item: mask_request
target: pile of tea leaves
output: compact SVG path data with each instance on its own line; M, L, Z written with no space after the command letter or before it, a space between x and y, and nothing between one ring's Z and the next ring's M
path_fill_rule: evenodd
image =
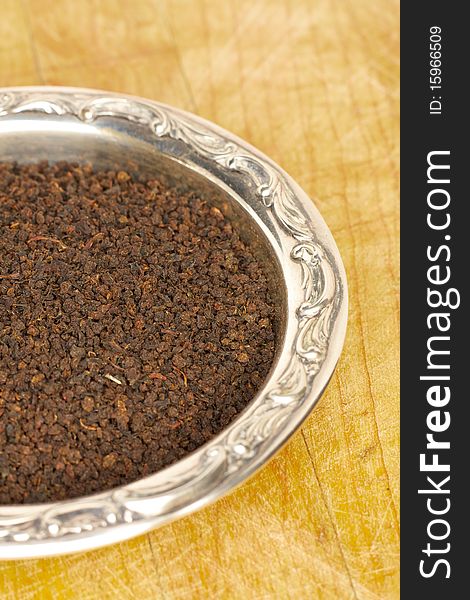
M77 497L128 483L162 469L204 444L229 424L252 399L268 373L274 357L274 308L265 273L252 251L222 212L193 193L181 193L155 179L143 178L121 170L94 171L91 166L64 163L22 165L0 162L0 504L29 503Z

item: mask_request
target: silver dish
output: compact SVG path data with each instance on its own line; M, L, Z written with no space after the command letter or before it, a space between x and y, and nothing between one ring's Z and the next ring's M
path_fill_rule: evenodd
M0 506L0 558L9 559L44 556L88 550L135 536L202 507L234 489L268 461L309 415L332 375L343 345L347 314L347 289L343 265L333 238L311 200L283 170L250 145L210 122L163 104L138 98L85 89L44 87L0 89L0 161L70 160L88 162L100 167L120 163L131 169L160 173L175 185L196 189L211 202L221 203L268 266L279 309L277 354L268 379L245 411L214 439L175 464L137 482L87 497L46 504Z

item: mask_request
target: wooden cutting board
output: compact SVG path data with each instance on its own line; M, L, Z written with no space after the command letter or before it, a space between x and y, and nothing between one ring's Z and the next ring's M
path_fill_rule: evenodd
M0 563L0 597L4 600L63 599L201 599L398 599L399 532L398 279L399 6L397 0L38 0L2 0L0 24L0 86L50 84L95 87L146 96L190 110L219 124L251 142L282 165L314 198L336 239L349 277L350 309L349 326L344 353L327 392L308 421L286 448L263 470L238 491L205 510L132 541L87 554L44 560Z

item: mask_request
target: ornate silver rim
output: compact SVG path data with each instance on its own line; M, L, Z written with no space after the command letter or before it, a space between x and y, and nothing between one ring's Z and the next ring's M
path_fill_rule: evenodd
M0 558L28 557L84 550L128 538L194 510L216 499L242 482L271 457L300 425L318 400L333 371L341 350L345 333L347 304L346 278L339 254L329 231L308 197L283 170L248 144L216 126L195 116L153 101L91 90L59 88L0 89L0 136L2 120L25 116L38 120L48 116L72 118L87 124L97 123L103 117L122 119L151 131L157 140L167 138L183 143L197 155L222 168L229 183L234 175L241 176L256 189L256 197L280 238L279 250L283 255L282 268L291 295L286 336L277 367L250 406L226 429L210 442L174 465L140 481L104 493L62 502L23 506L0 506Z

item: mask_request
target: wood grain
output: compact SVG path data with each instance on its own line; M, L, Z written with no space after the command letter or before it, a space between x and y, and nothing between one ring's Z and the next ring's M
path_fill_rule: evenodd
M349 328L344 353L326 394L301 431L267 467L235 493L203 511L132 541L83 555L0 564L0 596L3 600L128 598L331 599L398 599L399 530L398 285L398 82L398 0L67 0L2 0L0 24L0 85L49 84L97 87L150 97L196 112L242 136L276 160L312 195L334 234L345 262L350 288Z

